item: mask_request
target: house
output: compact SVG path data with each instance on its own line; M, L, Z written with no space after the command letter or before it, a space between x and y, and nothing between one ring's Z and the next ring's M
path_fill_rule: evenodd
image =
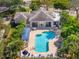
M25 6L29 7L30 3L31 5L31 0L23 0Z
M7 7L0 7L0 13L4 12L10 9Z
M33 28L31 29L36 28L39 29L37 28L44 29L48 29L53 28L57 26L58 27L60 23L60 16L58 12L47 12L47 11L43 9L39 9L41 10L37 10L39 11L35 13L37 14L35 14L31 17L29 18L30 28Z
M70 0L71 6L73 8L79 7L79 0Z
M37 29L48 29L56 27L59 27L60 21L60 16L58 12L54 11L50 12L49 10L49 12L44 9L45 8L41 8L37 11L34 11L29 14L25 14L21 12L18 14L17 13L17 17L16 15L14 19L17 21L22 18L24 18L26 22L28 22L29 27L32 29L36 28Z

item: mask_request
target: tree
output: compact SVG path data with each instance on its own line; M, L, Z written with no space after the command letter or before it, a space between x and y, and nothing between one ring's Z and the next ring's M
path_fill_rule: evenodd
M26 24L27 23L23 20L21 21L20 21L18 25L15 27L10 29L14 30L13 31L11 35L11 37L7 38L5 41L5 43L2 43L6 46L4 47L3 45L4 49L2 50L0 51L3 51L1 55L5 57L1 57L4 59L15 59L17 56L18 52L20 52L20 51L23 47L24 43L22 39L21 38L22 33Z
M16 41L15 38L11 39L13 41L8 42L7 48L8 47L9 48L7 54L6 52L5 56L9 55L8 58L11 59L15 59L19 51L22 49L23 45L23 41L19 38L17 36L16 40L17 39ZM7 51L6 49L5 51ZM5 52L4 51L4 53L5 53Z
M58 56L62 58L71 59L79 59L78 55L79 57L79 46L78 48L79 42L79 29L78 31L79 25L78 26L79 22L79 21L75 20L76 18L72 16L71 16L66 12L62 12L61 15L61 36L63 39L62 46L58 51Z
M23 0L0 0L0 6L5 6L9 7L15 5L19 5L20 3L20 6L23 2Z
M49 7L53 5L53 0L40 0L40 1L42 5L46 5L46 9L48 10L48 6Z
M4 41L0 41L0 59L4 58L3 57L4 48L5 46L4 45Z
M32 10L36 10L39 9L40 5L40 0L32 0L30 6L30 7Z
M2 24L3 22L2 18L0 18L0 30L2 28Z
M47 8L53 5L53 0L32 0L30 7L32 10L37 10L41 5L45 5L47 10L49 9Z
M21 5L23 4L23 0L0 0L0 6L4 7L3 6L7 8L8 8L8 10L4 12L0 13L0 16L4 16L9 15L7 16L11 15L10 16L15 14L16 10L18 10L19 9L20 11L20 7L22 11Z
M79 53L79 46L78 48L79 42L79 38L78 40L79 37L77 35L71 34L71 35L66 38L68 39L64 39L66 40L62 43L62 47L59 51L59 56L63 57L67 59L70 59L68 58L73 59L78 59L79 57L78 58L79 54L78 51Z
M74 20L76 19L76 18L72 16L69 16L68 12L64 12L64 10L61 14L61 28L62 26L61 31L62 29L61 35L64 39L65 38L69 35L71 34L75 34L77 32L78 32L79 25L78 27L79 22Z
M58 8L61 9L65 9L69 8L70 1L68 0L55 0L54 2L54 6L57 10Z

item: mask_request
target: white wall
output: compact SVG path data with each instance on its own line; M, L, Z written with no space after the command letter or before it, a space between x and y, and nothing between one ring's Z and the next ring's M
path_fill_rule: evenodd
M51 27L52 29L54 25L53 24L53 20L52 22L50 21L31 21L30 24L31 29L32 27L32 22L38 22L38 28L45 28L46 26L46 22L51 22ZM41 24L43 24L43 27L41 27Z

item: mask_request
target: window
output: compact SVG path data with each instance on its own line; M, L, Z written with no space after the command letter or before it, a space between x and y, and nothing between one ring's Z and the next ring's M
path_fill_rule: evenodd
M46 27L51 27L51 22L46 22Z
M58 24L56 23L58 22L54 22L54 25Z
M32 25L32 27L37 27L38 25L38 23L37 22L33 22Z
M54 26L55 24L57 28L59 26L59 22L54 22Z

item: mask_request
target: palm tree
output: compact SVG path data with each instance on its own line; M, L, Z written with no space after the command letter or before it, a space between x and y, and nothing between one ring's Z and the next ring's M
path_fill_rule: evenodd
M0 29L4 28L3 27L3 21L1 17L0 19Z
M78 40L79 37L73 34L71 34L71 35L66 38L68 39L65 39L62 45L62 47L59 51L59 56L61 57L65 57L63 58L70 59L68 58L73 59L78 59L79 53L78 54L79 49L78 51L79 47L78 48L79 43L79 38Z
M79 19L79 8L75 8L76 14L76 18Z

